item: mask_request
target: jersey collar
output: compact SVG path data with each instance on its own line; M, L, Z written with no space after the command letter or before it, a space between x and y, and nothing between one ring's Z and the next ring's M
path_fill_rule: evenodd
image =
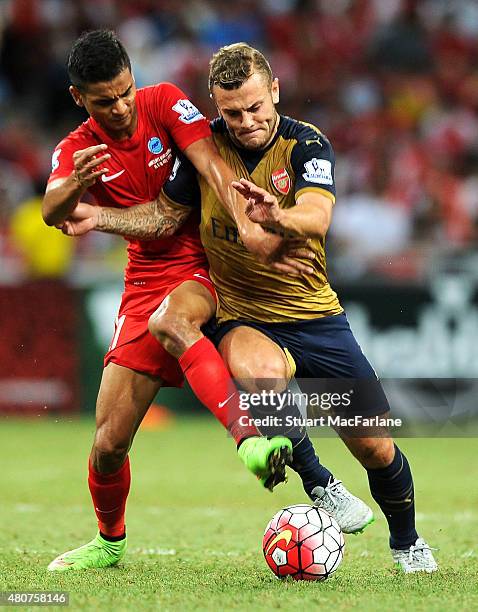
M121 140L116 140L110 137L106 131L98 124L94 118L90 117L89 120L89 124L91 129L99 138L102 142L109 145L113 148L125 150L129 150L135 148L139 142L139 115L138 118L138 123L135 132L131 137Z

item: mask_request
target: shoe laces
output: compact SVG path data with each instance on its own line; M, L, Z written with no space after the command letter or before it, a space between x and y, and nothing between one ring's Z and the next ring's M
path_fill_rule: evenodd
M323 501L333 509L335 509L341 502L350 500L350 495L347 491L343 486L341 480L334 480L333 482L328 484L325 488L321 501Z
M435 551L439 549L430 547L426 542L424 542L417 545L411 545L408 554L408 559L410 564L413 564L414 561L425 561L427 562L432 560L431 551Z

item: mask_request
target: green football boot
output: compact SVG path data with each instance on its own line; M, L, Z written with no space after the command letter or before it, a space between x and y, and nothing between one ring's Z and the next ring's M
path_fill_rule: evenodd
M48 571L63 571L102 568L115 565L125 556L127 545L126 537L119 541L113 542L103 539L99 532L96 537L90 542L80 547L62 554L53 560L48 566Z
M272 491L275 486L280 483L286 481L286 465L292 461L292 443L288 438L277 436L270 439L263 437L252 437L248 438L242 442L238 450L239 456L248 469L255 475L264 487Z

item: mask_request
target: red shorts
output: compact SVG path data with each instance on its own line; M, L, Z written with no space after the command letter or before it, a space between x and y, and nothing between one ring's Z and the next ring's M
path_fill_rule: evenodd
M208 273L207 269L201 268L177 278L177 282L164 286L142 287L140 280L126 287L115 323L115 331L109 348L104 359L104 367L110 362L141 372L160 377L163 381L163 386L180 387L183 383L183 374L177 360L169 354L151 334L148 329L148 319L170 293L183 282L190 280L197 281L206 287L216 300L216 294Z

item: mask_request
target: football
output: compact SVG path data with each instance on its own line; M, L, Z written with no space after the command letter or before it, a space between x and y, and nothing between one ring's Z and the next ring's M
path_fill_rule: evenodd
M287 507L276 513L267 526L263 538L263 551L266 562L274 574L281 579L290 576L296 580L325 580L336 571L342 561L345 544L342 532L336 521L324 510L305 504L300 504Z

